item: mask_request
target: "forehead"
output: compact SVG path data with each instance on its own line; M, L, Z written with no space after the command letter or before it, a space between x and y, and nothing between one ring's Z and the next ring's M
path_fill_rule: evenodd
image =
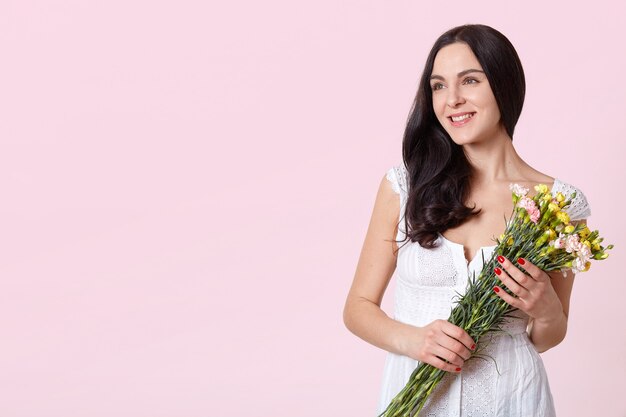
M445 76L446 77L450 76L451 77L466 69L472 68L482 70L482 68L475 55L467 44L458 42L446 46L440 49L437 54L434 61L432 73Z

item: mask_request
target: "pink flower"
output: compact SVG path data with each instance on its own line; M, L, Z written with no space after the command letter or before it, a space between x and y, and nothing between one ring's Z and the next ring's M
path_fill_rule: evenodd
M518 201L518 206L524 208L527 212L530 217L530 219L533 223L537 223L540 217L540 211L533 200L527 197L523 197Z
M581 244L579 240L579 236L577 234L573 234L566 237L566 239L565 248L568 253L573 253L571 252L579 251L581 248Z
M552 242L550 243L557 249L561 249L565 248L566 244L566 240L565 236L561 233L559 237Z

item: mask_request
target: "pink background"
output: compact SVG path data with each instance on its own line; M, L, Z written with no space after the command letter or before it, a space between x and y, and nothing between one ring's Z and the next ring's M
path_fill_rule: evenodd
M4 417L195 416L373 416L375 410L385 353L348 333L342 322L342 307L354 272L379 181L390 166L400 163L401 135L425 59L434 40L446 29L464 23L486 23L504 32L518 49L527 75L528 97L514 140L519 153L536 168L582 188L593 207L589 224L617 246L611 258L577 279L572 298L569 333L566 341L544 355L559 416L626 416L623 379L626 372L624 249L624 113L626 106L623 12L616 1L596 0L590 10L561 1L528 4L487 1L430 3L402 1L235 2L110 0L3 0L0 4L0 188L2 196L0 223L0 415ZM391 288L383 305L391 315Z

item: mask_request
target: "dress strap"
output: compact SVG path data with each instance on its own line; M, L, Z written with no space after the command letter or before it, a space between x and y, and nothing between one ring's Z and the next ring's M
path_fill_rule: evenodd
M586 197L582 191L570 184L561 181L557 179L555 179L553 195L560 191L568 200L575 191L576 195L566 210L569 215L571 220L582 220L588 218L591 214L590 206Z
M407 183L407 173L406 169L403 165L399 165L391 168L386 172L386 177L390 182L394 191L402 197L406 196L408 190Z
M386 173L386 178L391 183L392 189L400 196L400 211L398 217L398 231L396 235L396 241L403 241L406 236L405 226L404 223L405 207L408 194L408 178L406 169L402 164L389 169Z

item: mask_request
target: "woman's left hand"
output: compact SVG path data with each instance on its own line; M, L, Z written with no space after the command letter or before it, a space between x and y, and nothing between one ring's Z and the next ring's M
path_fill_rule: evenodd
M519 258L517 262L529 274L525 274L510 261L499 255L497 259L502 268L495 268L496 275L500 280L517 298L510 295L499 286L493 287L496 294L506 302L524 312L533 319L548 322L560 317L563 313L563 306L551 283L550 277L547 273L523 258Z

